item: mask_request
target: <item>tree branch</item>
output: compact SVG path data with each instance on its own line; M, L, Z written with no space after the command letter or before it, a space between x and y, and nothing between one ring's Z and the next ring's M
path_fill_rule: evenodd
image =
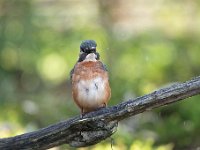
M145 111L181 100L182 100L195 95L200 94L200 76L194 79L183 83L177 83L166 88L160 89L149 94L133 99L127 101L111 107L103 108L85 115L81 118L80 116L76 117L70 119L38 130L33 132L27 133L13 137L0 139L0 149L4 150L17 149L45 149L50 148L64 144L69 144L74 147L80 147L92 145L97 143L111 136L116 130L118 121L137 114L141 113Z

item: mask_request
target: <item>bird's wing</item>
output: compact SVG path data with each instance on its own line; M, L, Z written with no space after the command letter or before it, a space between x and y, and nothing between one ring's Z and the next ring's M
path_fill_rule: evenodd
M107 72L108 72L107 66L101 62L101 69L102 69Z
M74 73L74 71L75 65L72 70L70 72L70 80L72 84L72 77Z

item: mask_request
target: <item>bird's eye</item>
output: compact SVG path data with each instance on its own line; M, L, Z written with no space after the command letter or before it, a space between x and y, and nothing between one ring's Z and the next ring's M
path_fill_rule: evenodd
M85 53L89 52L88 51L88 48L81 48L81 51Z

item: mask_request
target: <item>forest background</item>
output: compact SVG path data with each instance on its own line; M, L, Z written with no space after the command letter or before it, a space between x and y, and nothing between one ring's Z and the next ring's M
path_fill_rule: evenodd
M12 136L32 131L69 118L80 114L79 110L72 100L69 73L73 67L78 58L80 44L82 40L89 39L94 39L97 43L97 49L101 56L101 60L107 65L109 72L112 91L112 97L108 105L111 106L135 97L147 94L159 88L167 86L176 82L180 82L191 79L193 77L200 75L200 1L196 0L128 0L124 1L116 0L87 0L83 1L79 0L0 0L0 138ZM187 100L151 111L143 113L120 122L117 133L113 136L115 149L161 150L184 149L191 149L200 148L200 113L199 102L200 96L196 96ZM110 139L106 141L86 149L91 149L96 150L104 148L110 149ZM53 148L57 150L64 149L71 149L68 145Z

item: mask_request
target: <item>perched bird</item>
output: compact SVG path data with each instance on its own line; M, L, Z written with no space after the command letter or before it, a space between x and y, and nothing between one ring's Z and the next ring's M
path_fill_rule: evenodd
M101 107L106 107L109 100L111 96L111 90L109 84L109 79L107 70L104 64L99 60L100 56L98 52L96 52L96 49L97 45L95 41L91 40L86 40L81 43L80 47L80 51L79 58L73 69L72 69L70 73L72 86L72 95L75 102L81 110L81 114L82 114L93 111Z

